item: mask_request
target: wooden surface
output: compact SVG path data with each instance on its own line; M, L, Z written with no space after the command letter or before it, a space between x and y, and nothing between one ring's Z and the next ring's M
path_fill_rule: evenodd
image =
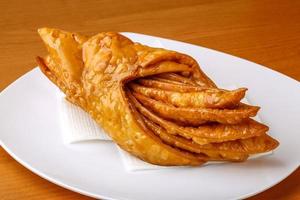
M126 31L142 33L179 40L219 50L259 63L289 76L299 81L300 77L300 0L288 1L261 0L253 1L234 1L230 0L214 1L206 0L202 1L192 0L175 1L165 0L155 1L151 0L117 1L110 0L98 1L65 1L22 1L10 0L0 2L0 53L0 90L2 90L17 78L36 66L34 57L45 53L44 47L36 33L37 27L49 26L89 34L93 34L103 31ZM0 147L0 199L83 199L88 198L57 186L39 177L23 167L10 157L4 150ZM265 199L300 199L300 168L285 180L272 188L251 198L252 200Z

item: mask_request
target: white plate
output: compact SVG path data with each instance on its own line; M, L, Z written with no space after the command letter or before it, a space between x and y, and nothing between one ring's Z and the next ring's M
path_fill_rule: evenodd
M299 166L300 156L300 83L281 74L254 63L206 48L175 41L133 33L124 33L135 41L145 44L151 44L155 39L167 48L191 55L199 62L203 70L218 84L244 86L249 88L248 95L251 102L262 107L260 114L263 121L270 126L270 134L280 141L280 145L272 155L252 160L242 163L230 163L192 168L184 168L128 173L123 167L117 151L114 146L104 142L94 142L67 146L63 144L60 131L56 101L55 86L51 84L39 70L35 69L23 76L11 85L0 94L0 139L2 147L19 162L35 173L48 180L71 190L93 197L108 199L141 199L145 200L150 199L233 199L249 197L270 187L282 180L295 170Z

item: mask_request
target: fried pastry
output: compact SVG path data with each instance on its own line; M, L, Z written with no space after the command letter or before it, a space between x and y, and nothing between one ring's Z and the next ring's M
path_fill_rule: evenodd
M214 142L222 142L231 140L242 139L261 135L265 133L268 129L268 127L251 119L248 119L242 123L230 125L226 124L221 124L219 123L202 125L197 127L191 127L176 125L178 124L163 119L153 113L144 107L129 93L128 95L131 100L136 106L136 107L140 112L142 114L155 123L166 129L169 134L180 135L188 139L192 139L195 143L204 144Z
M178 122L184 125L194 125L194 126L209 122L218 122L224 124L235 124L239 123L248 118L255 116L259 109L258 107L251 106L244 104L240 103L238 106L233 109L222 109L200 108L197 109L193 108L188 108L176 107L172 105L152 99L138 93L133 92L134 96L145 106L149 108L162 117L173 121Z
M213 90L207 89L203 89L202 91L194 92L179 92L169 91L141 86L137 84L132 83L127 85L134 91L141 94L162 102L168 103L177 107L194 107L199 108L203 107L210 108L225 108L232 107L236 106L245 95L246 89L244 88L239 89L231 91L212 89Z
M180 75L175 73L161 73L163 74L159 74L154 77L155 79L155 77L171 81L177 82L182 84L193 85L198 85L199 83L198 84L193 80ZM205 85L200 84L203 86Z
M217 88L212 87L188 85L183 83L182 84L177 82L167 82L164 80L157 78L159 79L155 79L155 77L151 78L149 78L143 77L145 78L137 79L135 82L139 83L141 85L154 88L160 89L168 91L183 92L200 92L208 89L211 91L224 91L224 90Z
M120 34L112 32L105 32L89 37L56 29L42 28L38 31L49 53L45 58L37 57L37 61L42 72L65 93L67 100L79 106L92 116L92 117L121 148L147 162L159 165L169 166L178 165L200 165L210 160L229 161L243 161L253 154L265 152L275 149L279 143L274 139L267 135L268 127L252 119L257 113L260 107L247 105L240 102L245 95L246 88L240 88L230 91L218 88L213 81L206 76L194 59L187 55L164 49L150 47L134 42Z

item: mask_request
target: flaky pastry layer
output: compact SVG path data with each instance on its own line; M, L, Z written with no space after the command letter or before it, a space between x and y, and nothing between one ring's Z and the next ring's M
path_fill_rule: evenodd
M121 148L145 161L159 165L200 165L210 160L242 161L247 159L249 155L269 151L277 147L278 142L266 134L268 127L251 119L258 111L259 107L242 104L240 100L245 96L246 89L242 88L231 91L220 89L210 80L200 68L197 62L190 56L173 51L150 47L134 42L120 34L112 32L105 32L89 37L56 29L42 28L38 31L49 53L45 58L37 57L41 71L66 94L66 99L77 105L90 114L93 118Z

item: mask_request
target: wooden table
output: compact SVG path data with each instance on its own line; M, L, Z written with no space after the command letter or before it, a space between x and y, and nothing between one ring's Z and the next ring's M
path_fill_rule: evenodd
M35 55L42 55L46 52L36 32L36 28L46 26L59 28L91 35L101 31L126 31L142 33L179 40L219 50L259 63L289 76L299 81L300 77L300 1L276 1L272 0L240 1L185 0L177 1L163 0L155 1L151 0L117 1L112 0L96 1L65 0L61 1L37 1L33 0L25 1L10 0L0 2L0 51L0 90L2 90L17 78L36 66L34 59ZM55 185L39 177L23 167L10 157L4 150L0 147L0 199L83 199L88 198ZM300 168L286 179L272 188L251 198L252 200L265 199L300 199Z

